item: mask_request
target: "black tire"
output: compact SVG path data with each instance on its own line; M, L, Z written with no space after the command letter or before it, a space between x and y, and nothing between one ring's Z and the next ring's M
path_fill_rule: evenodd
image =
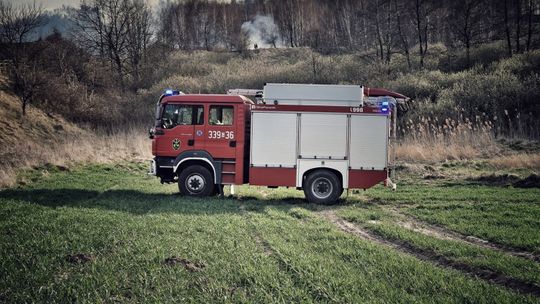
M199 197L205 197L211 195L214 191L214 182L213 177L209 170L203 166L197 165L192 165L182 170L179 175L178 182L179 189L181 194L190 196Z
M335 204L338 200L343 190L340 180L333 172L326 170L318 170L309 174L306 178L303 184L303 189L307 199L310 203L330 205L331 204Z

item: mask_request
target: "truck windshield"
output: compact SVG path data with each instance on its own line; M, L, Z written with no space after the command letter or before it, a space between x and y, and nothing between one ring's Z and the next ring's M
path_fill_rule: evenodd
M167 129L173 128L179 125L202 125L204 121L204 113L203 106L188 105L172 104L167 104L163 110L163 114L161 120L161 127Z

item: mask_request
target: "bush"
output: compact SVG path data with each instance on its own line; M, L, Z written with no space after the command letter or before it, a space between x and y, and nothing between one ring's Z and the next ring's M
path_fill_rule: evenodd
M470 49L470 66L468 66L465 48L454 49L443 56L439 62L438 69L445 72L456 72L465 70L473 66L483 67L484 68L507 57L507 51L502 41L498 41L493 43L483 44L475 48Z
M540 74L540 50L536 50L523 54L517 54L510 58L505 59L498 62L494 62L490 68L489 72L506 72L518 75L522 79L535 74Z

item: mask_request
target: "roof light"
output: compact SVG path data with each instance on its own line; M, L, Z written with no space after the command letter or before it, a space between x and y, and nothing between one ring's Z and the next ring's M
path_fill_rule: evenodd
M165 91L165 95L173 95L173 90L171 89L166 89Z
M389 110L389 102L387 101L383 101L381 105L381 111L384 112L388 112Z

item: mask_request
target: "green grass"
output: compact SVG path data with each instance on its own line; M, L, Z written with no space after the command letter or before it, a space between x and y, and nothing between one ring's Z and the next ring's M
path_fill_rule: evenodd
M342 232L314 213L320 207L306 204L300 193L294 190L268 190L261 188L240 188L238 198L195 199L178 196L175 185L161 185L156 179L146 176L141 165L123 164L79 167L68 172L47 168L25 173L21 176L29 185L0 191L0 302L187 302L207 303L212 302L336 302L343 303L434 302L529 303L538 302L537 298L521 294L451 270L441 268L415 258ZM182 257L206 265L200 272L189 272L180 265L171 266L163 263L170 256ZM68 263L66 256L83 252L95 258L90 262L79 264ZM384 195L378 189L375 194Z
M401 208L403 212L429 223L441 225L460 233L477 237L504 245L534 252L540 253L540 189L518 189L510 187L497 187L445 181L426 184L416 181L409 181L400 185L398 191L394 193L380 187L369 192L369 197L378 201L382 204L392 205Z
M493 250L470 244L457 240L443 239L428 235L405 228L396 223L403 219L398 216L385 210L380 206L372 204L358 204L360 205L350 206L339 211L338 214L348 220L359 224L380 236L388 240L404 242L424 252L438 256L442 256L451 260L485 269L540 286L540 264L531 260L506 254L502 252Z

